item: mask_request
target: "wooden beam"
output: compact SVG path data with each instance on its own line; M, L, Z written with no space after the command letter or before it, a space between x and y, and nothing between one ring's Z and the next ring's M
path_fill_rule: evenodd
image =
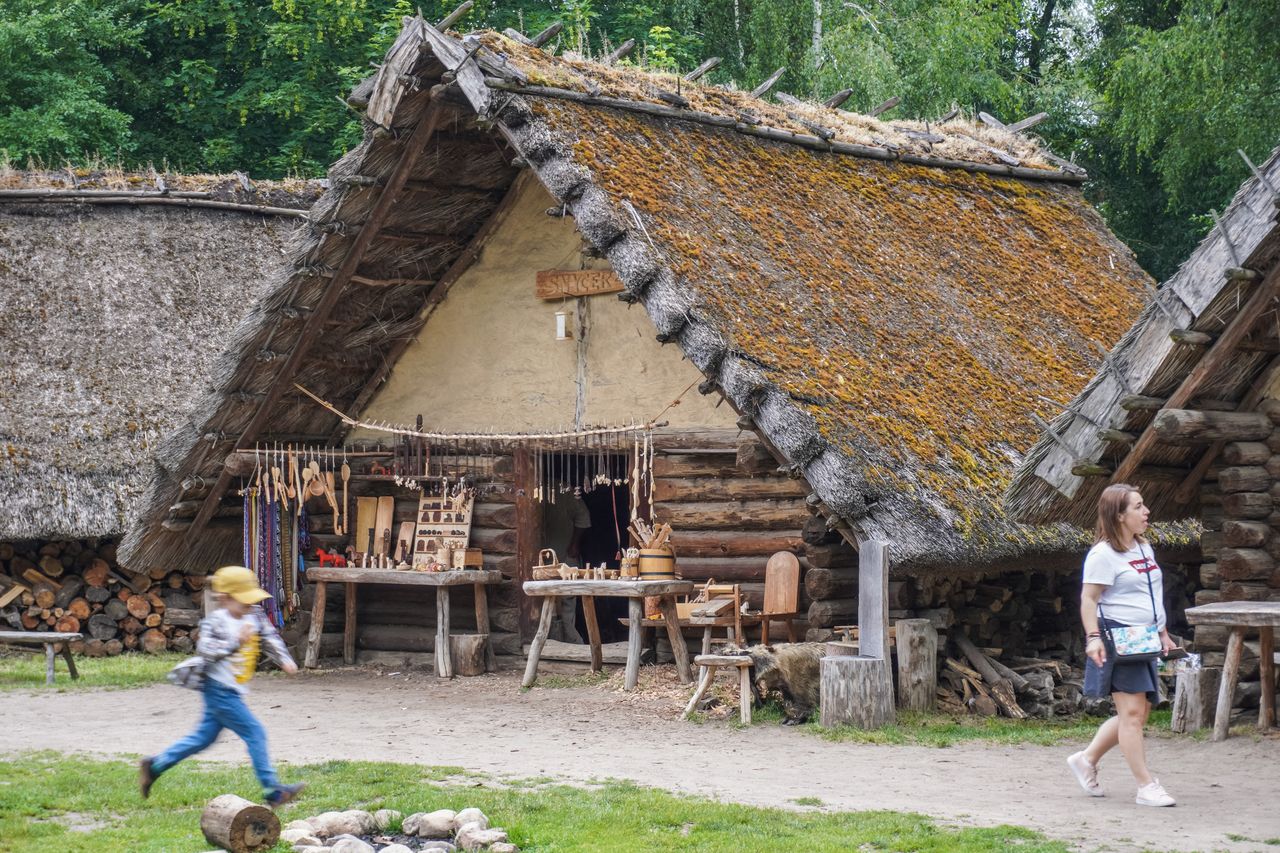
M901 101L901 97L894 96L875 107L869 112L869 117L877 117L897 106Z
M437 97L444 87L434 87L431 92L431 99L401 154L401 158L356 238L352 242L342 263L306 322L292 352L275 376L255 414L243 432L239 443L247 443L256 438L273 413L272 409L292 380L303 360L320 337L320 331L347 284L389 213L411 171L440 122L443 110ZM216 484L210 491L187 533L188 541L198 535L210 519L232 477L224 468L219 474Z
M779 68L757 87L750 92L751 96L759 98L766 94L780 79L786 71L786 66Z
M854 93L854 89L846 88L839 91L823 102L825 106L832 109L836 109L843 105Z
M442 299L452 285L477 259L488 241L506 218L520 193L534 178L531 172L525 170L518 174L501 202L450 266L441 276L424 300L424 309L419 327L424 326L434 308ZM348 414L357 418L387 377L414 338L410 336L397 341L388 352L382 366L361 391L347 409ZM332 438L334 443L349 429L341 423Z
M1047 112L1041 112L1026 118L1007 126L1006 131L1013 133L1018 133L1029 129L1037 125L1049 117Z
M721 63L722 59L714 56L707 59L692 71L685 75L683 79L687 82L694 82L717 67Z
M562 31L564 26L563 22L558 21L553 23L545 29L530 39L530 44L536 48L540 48L556 36Z
M1227 361L1239 342L1244 339L1266 306L1275 296L1280 283L1280 266L1276 266L1258 286L1224 331L1165 403L1166 408L1179 408L1189 402L1206 380ZM1146 453L1158 442L1157 433L1148 425L1112 475L1111 483L1123 482L1136 471Z
M607 55L603 60L604 64L611 65L625 57L633 51L637 43L634 38L629 38Z
M474 7L474 0L467 0L439 22L436 26L437 30L443 32L466 15Z

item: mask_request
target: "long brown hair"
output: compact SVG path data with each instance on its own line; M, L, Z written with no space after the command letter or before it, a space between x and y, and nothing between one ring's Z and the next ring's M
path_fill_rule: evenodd
M1116 552L1123 552L1121 545L1121 527L1119 519L1128 507L1130 495L1139 491L1135 486L1122 483L1108 485L1100 495L1097 511L1097 519L1095 529L1095 543L1106 541ZM1138 535L1135 541L1142 542L1146 540Z

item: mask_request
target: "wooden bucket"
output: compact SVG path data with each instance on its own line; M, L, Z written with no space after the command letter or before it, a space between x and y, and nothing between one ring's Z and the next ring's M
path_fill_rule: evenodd
M670 580L675 578L675 555L669 548L647 549L641 548L638 566L639 580Z

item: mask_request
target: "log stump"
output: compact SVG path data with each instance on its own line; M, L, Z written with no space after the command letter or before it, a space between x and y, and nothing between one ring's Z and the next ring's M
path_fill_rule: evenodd
M937 688L937 656L938 638L937 631L927 619L900 620L896 624L896 636L898 655L898 693L900 707L906 710L923 711L932 710L935 704Z
M1177 673L1176 684L1172 710L1171 731L1187 733L1212 726L1222 672L1219 668L1204 668L1197 671Z
M251 802L233 794L224 794L213 799L206 806L201 816L200 827L208 842L232 853L252 853L256 851L269 850L278 840L281 828L279 820L270 808Z
M483 675L486 670L486 653L489 638L488 634L474 634L470 635L450 635L450 641L452 662L454 674L460 676L476 676Z
M825 656L820 662L821 681L820 692L820 723L824 728L844 724L872 730L895 720L894 695L890 660L864 656Z

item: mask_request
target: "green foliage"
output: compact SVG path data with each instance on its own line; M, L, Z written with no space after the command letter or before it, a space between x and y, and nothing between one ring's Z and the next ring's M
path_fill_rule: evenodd
M827 812L753 808L609 780L586 788L559 784L509 787L482 776L483 784L469 784L461 769L384 763L338 761L282 769L283 778L308 782L304 798L281 811L282 823L335 808L395 809L405 814L442 808L480 807L524 851L684 850L708 853L738 853L745 850L801 850L822 853L865 849L952 853L998 853L1015 846L1026 853L1066 853L1068 846L1021 827L965 828L942 826L923 816L883 811ZM199 814L209 798L229 792L253 799L260 795L249 767L186 762L162 776L146 801L137 794L135 764L123 761L95 761L43 753L0 760L0 849L10 853L95 853L102 850L128 850L134 853L206 849L199 827ZM282 841L274 850L286 853L291 847Z
M885 0L857 4L830 0L480 0L458 29L513 27L532 34L559 20L566 27L547 49L599 56L631 37L641 44L630 60L666 72L687 71L712 54L724 60L708 80L750 88L784 66L778 90L820 99L848 86L854 90L847 108L865 111L895 95L903 101L889 117L937 118L955 105L1011 121L1044 110L1051 118L1035 129L1056 152L1081 162L1094 177L1087 190L1110 224L1157 277L1167 276L1199 240L1207 211L1224 206L1247 172L1236 148L1260 162L1279 140L1273 118L1280 113L1280 0L1226 3L1219 0ZM361 136L359 118L340 101L352 85L372 72L410 14L440 20L458 0L94 0L11 0L0 23L0 150L17 162L33 156L49 163L101 154L131 166L153 162L191 171L242 170L265 177L320 174Z

